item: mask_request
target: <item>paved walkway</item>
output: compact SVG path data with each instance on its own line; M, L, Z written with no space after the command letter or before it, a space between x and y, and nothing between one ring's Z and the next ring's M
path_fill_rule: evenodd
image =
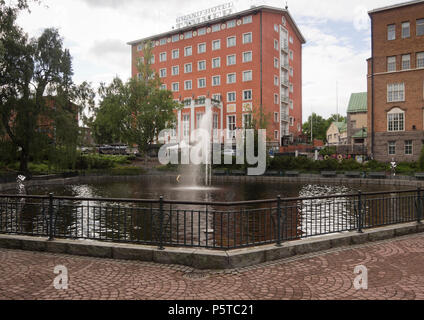
M201 272L187 267L161 265L152 263L112 260L56 254L0 249L0 299L143 299L180 300L185 299L216 300L249 299L253 300L292 299L424 299L424 234L420 234L376 243L328 251L237 270ZM67 290L54 289L53 282L56 276L53 268L58 265L64 265L68 270L69 279ZM357 265L363 265L368 268L368 290L356 290L353 283L356 276L354 270Z

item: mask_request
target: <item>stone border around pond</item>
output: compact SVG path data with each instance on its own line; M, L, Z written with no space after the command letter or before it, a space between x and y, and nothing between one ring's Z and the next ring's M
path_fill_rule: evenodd
M182 265L202 270L217 270L241 268L306 254L371 242L385 240L397 237L424 232L424 224L414 222L365 230L364 233L348 232L286 242L280 246L274 245L267 245L250 248L225 251L219 251L203 249L171 248L160 250L156 247L139 245L111 243L87 240L65 240L59 239L50 241L46 238L25 236L7 235L0 235L0 247L8 249L15 249L75 255L124 260L131 260L153 262L164 264Z

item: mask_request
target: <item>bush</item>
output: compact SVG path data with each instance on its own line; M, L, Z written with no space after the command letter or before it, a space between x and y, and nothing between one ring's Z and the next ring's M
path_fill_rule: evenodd
M118 165L122 165L130 163L127 156L109 155L90 154L86 154L80 156L77 160L76 165L76 169L80 170L95 169L107 169L112 168Z

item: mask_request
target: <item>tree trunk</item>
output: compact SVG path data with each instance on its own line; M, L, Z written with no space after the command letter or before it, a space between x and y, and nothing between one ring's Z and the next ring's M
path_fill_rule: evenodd
M21 173L27 174L29 173L28 168L29 155L27 149L22 148L20 160L20 169L19 169Z

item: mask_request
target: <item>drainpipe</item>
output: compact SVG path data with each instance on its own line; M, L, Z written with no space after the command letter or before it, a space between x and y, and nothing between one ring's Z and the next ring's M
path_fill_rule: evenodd
M373 30L373 18L371 14L371 36L372 46L371 51L372 49L371 66L371 128L372 132L371 137L371 144L370 142L371 148L371 153L374 160L374 139L375 135L374 124L374 51Z

